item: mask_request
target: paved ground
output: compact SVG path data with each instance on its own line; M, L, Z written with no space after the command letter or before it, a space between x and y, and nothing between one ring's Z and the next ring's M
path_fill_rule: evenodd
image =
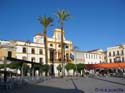
M125 77L124 79L122 78L102 77L90 78L76 77L72 78L70 77L68 78L56 78L42 82L38 83L40 84L29 85L25 86L25 87L9 91L7 92L10 93L125 93Z

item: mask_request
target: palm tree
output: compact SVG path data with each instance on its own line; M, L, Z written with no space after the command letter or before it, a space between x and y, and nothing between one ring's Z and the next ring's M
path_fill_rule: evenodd
M64 21L68 19L70 16L69 12L62 9L60 10L58 10L56 14L56 16L59 20L59 22L61 30L61 55L62 69L62 75L63 77L65 73L64 72L64 50L63 52L64 46L64 39L63 41L64 37L64 32L63 34L64 26Z
M47 40L46 31L47 33L47 28L53 21L54 20L50 17L44 16L39 16L38 21L39 19L41 26L42 24L43 30L44 38L45 52L45 61L47 65L48 63L48 53ZM47 73L46 74L47 76Z

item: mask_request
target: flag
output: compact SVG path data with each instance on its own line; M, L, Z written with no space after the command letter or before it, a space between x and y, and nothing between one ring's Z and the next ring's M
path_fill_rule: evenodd
M71 52L70 54L70 58L73 60L74 60L74 56Z

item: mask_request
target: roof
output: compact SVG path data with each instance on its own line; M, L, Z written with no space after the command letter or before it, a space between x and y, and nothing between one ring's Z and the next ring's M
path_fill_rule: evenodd
M92 52L97 51L102 49L97 48L99 49L90 50L86 52Z
M38 33L33 36L44 36L44 34L43 34L39 32L40 33Z

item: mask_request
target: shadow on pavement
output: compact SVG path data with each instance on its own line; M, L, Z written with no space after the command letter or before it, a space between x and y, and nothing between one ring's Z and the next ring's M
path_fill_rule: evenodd
M24 86L24 87L12 90L10 90L2 93L85 93L84 91L76 89L63 89L55 87L44 86L40 85L26 85L28 86ZM3 92L0 92L1 93Z
M104 81L111 83L117 84L125 86L125 84L123 83L121 83L109 80L99 78L95 77L89 77L91 78Z

